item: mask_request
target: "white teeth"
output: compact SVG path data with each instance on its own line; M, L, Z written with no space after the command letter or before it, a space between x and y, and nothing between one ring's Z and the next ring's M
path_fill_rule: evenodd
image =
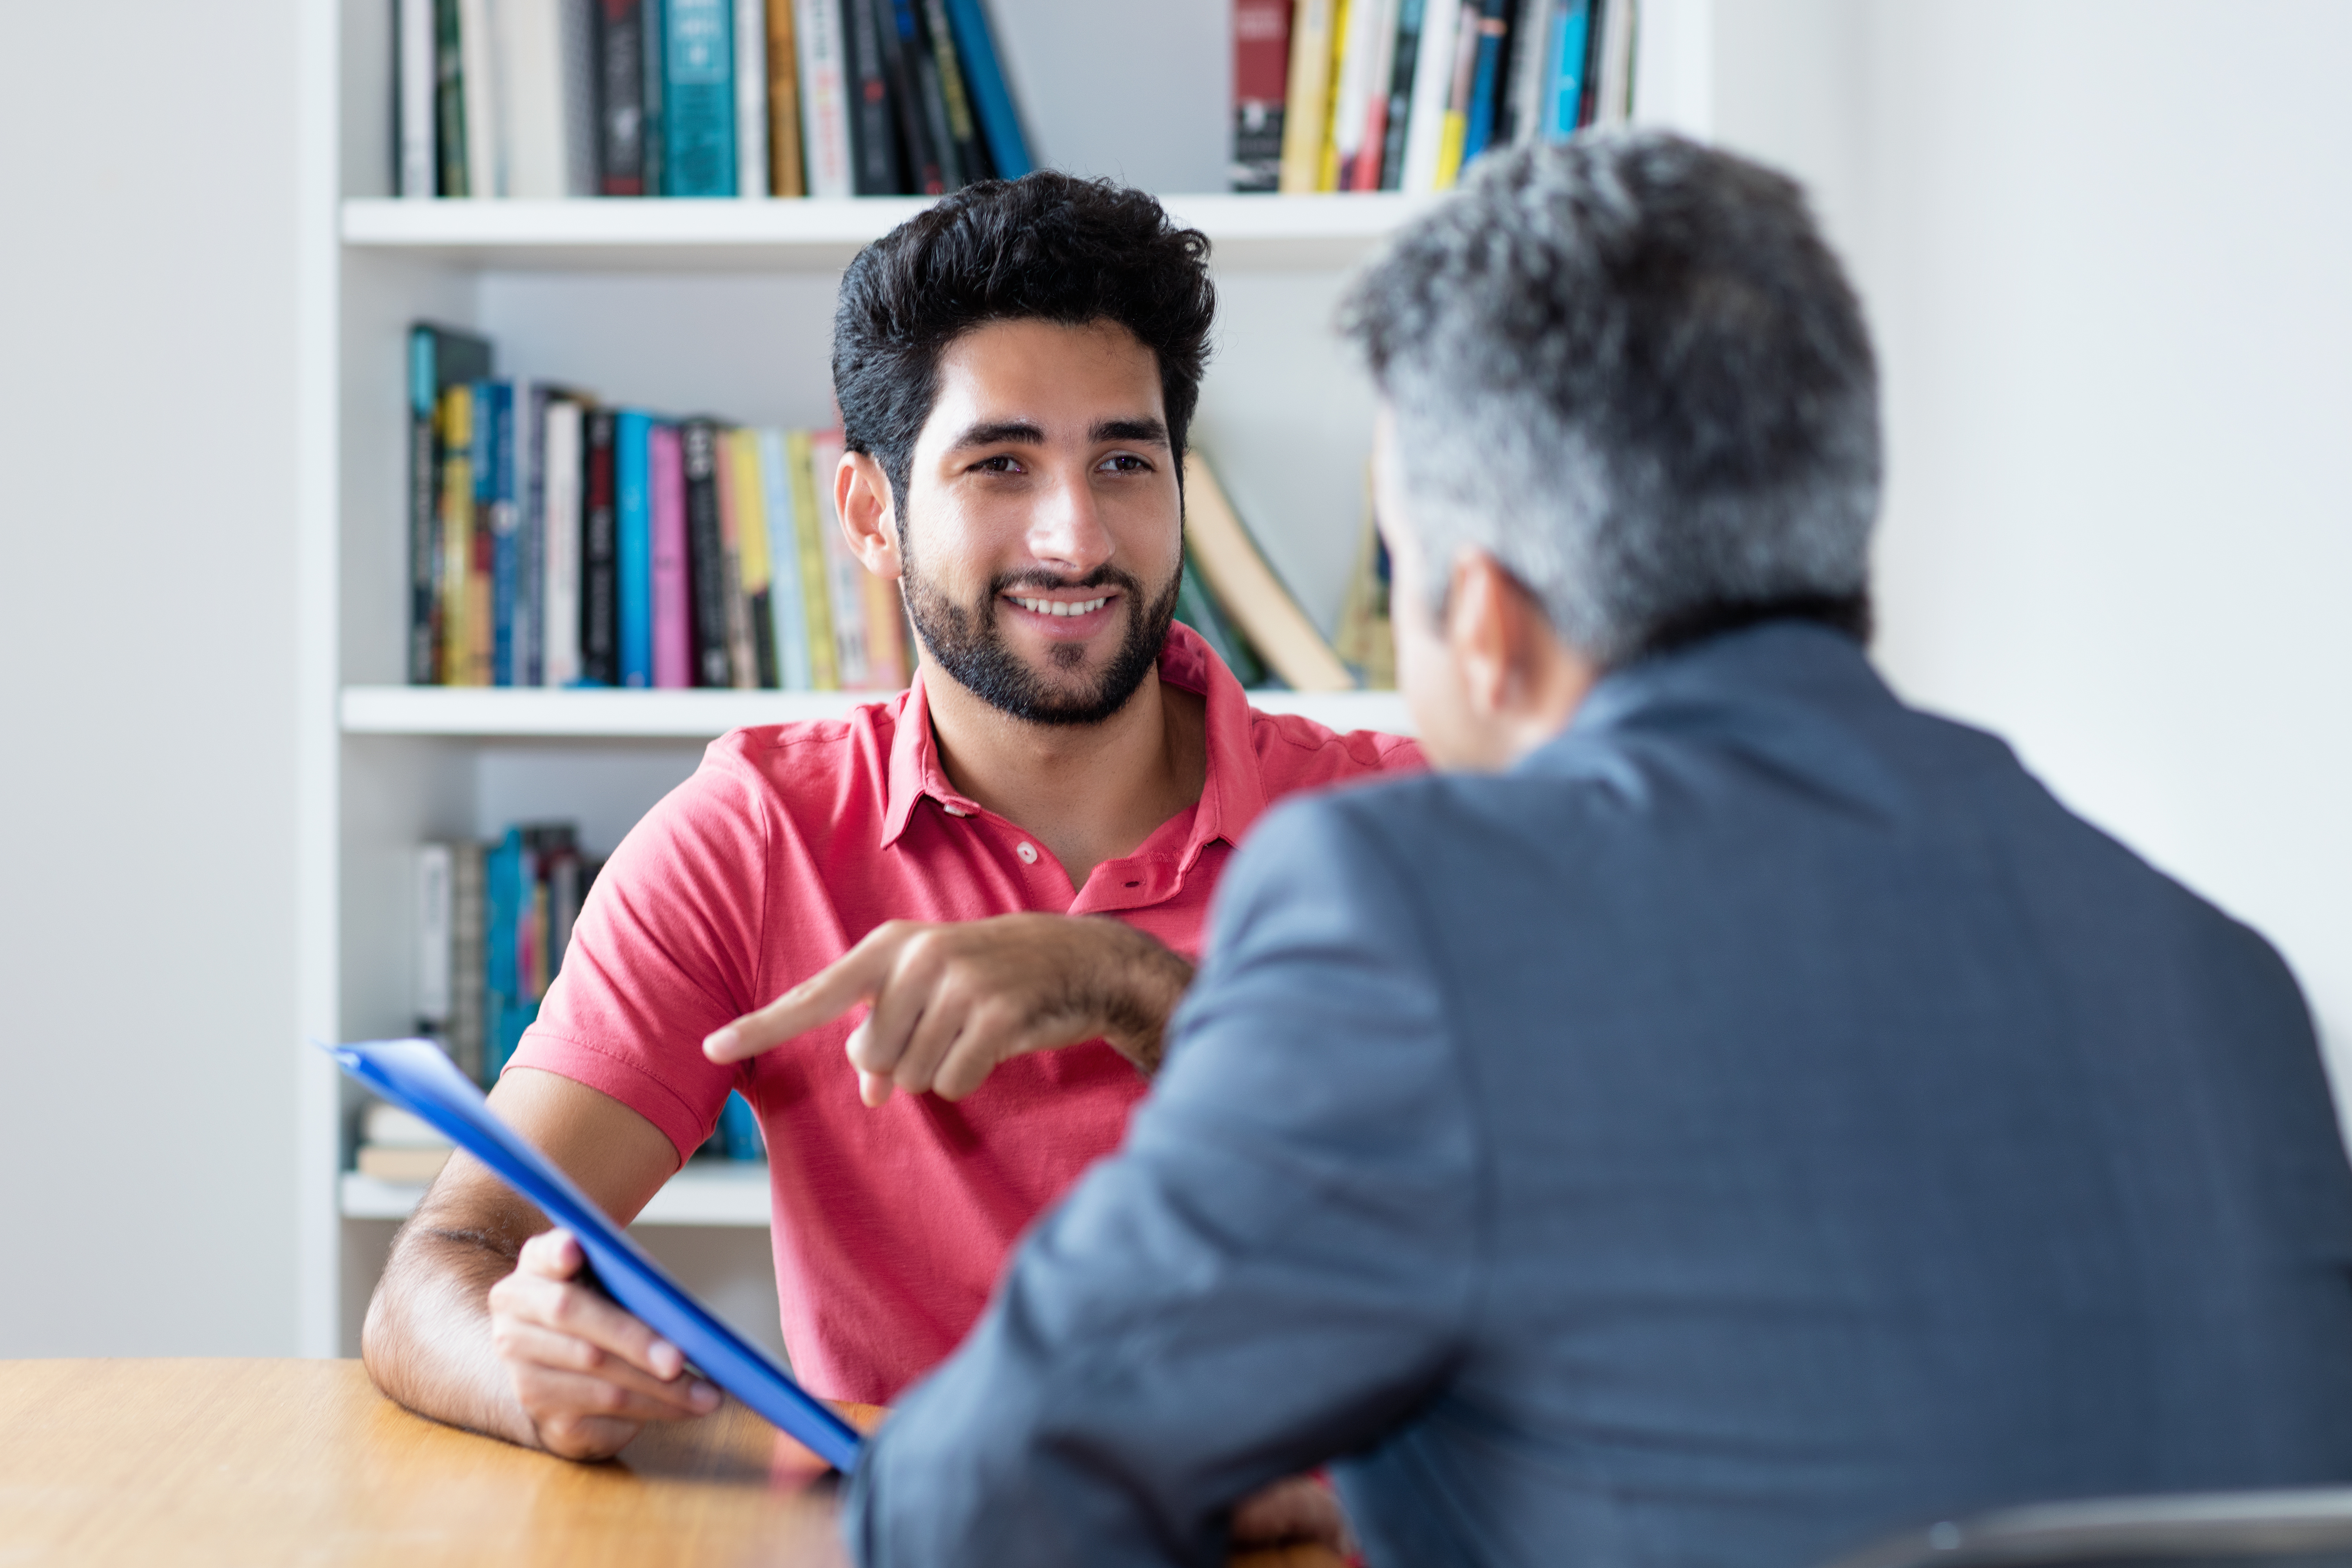
M1016 598L1015 602L1034 613L1066 617L1092 613L1108 604L1108 596L1083 602L1064 602L1037 598Z

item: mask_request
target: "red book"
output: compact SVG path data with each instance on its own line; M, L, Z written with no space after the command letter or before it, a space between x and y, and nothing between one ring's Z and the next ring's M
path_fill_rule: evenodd
M1276 191L1278 187L1288 68L1288 48L1291 22L1291 0L1234 0L1234 119L1231 185L1235 192Z
M651 429L649 470L652 548L652 623L654 686L657 689L685 689L693 685L686 488L678 429L664 423Z

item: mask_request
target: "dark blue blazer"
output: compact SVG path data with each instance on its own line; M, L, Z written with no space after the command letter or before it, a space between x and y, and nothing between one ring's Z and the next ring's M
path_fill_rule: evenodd
M1372 1563L1801 1567L1887 1530L2011 1500L2352 1480L2352 1184L2308 1017L2294 980L2265 942L2063 808L1996 739L1904 708L1838 633L1783 622L1729 635L1610 676L1562 735L1504 776L1400 780L1286 805L1265 819L1231 867L1167 1068L1128 1138L1028 1239L967 1345L905 1402L851 1487L845 1528L867 1564L1218 1563L1226 1508L1265 1481L1329 1460Z

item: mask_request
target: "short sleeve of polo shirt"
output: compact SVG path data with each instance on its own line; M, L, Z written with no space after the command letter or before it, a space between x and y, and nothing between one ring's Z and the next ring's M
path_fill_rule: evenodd
M657 804L623 840L593 886L540 1014L508 1065L544 1069L595 1089L646 1116L669 1138L682 1163L709 1135L740 1069L707 1061L699 1044L710 1031L758 1006L769 867L779 824L756 775L722 741L712 747L697 772Z

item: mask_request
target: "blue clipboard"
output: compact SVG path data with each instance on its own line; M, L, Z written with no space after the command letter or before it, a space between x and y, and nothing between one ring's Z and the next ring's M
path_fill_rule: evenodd
M577 1237L597 1281L618 1303L678 1348L702 1374L845 1474L856 1468L863 1445L856 1430L799 1384L762 1350L744 1340L697 1301L548 1159L498 1118L480 1089L429 1039L406 1039L324 1047L347 1072L385 1099L415 1113L473 1154L552 1220Z

